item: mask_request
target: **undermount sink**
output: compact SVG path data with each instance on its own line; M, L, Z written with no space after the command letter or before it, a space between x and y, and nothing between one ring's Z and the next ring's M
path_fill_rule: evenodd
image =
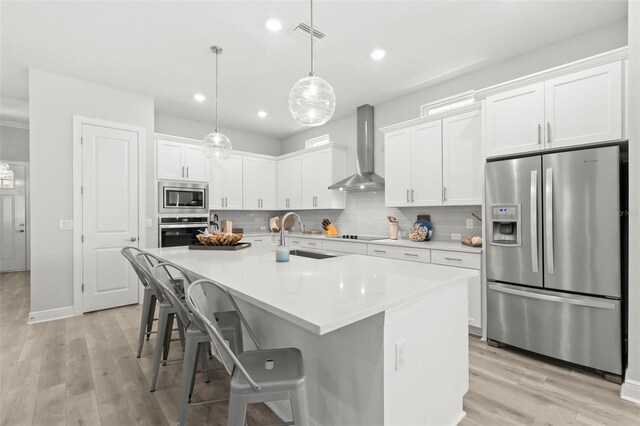
M308 251L299 250L295 249L297 250L292 250L290 251L290 255L305 257L316 259L324 259L336 257L337 256L323 253Z

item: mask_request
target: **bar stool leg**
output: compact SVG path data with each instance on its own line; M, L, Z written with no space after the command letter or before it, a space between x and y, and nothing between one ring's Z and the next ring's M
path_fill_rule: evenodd
M207 342L203 342L199 344L199 360L201 365L201 369L205 378L205 383L210 383L209 370L208 361Z
M150 290L151 296L149 314L149 316L147 322L147 327L146 340L149 341L150 337L153 327L153 323L155 314L157 298Z
M159 315L158 326L157 338L154 357L153 371L152 376L150 390L152 393L155 390L159 369L163 352L163 348L165 339L163 338L166 334L168 318L170 315L165 314L161 306Z
M290 391L290 400L292 409L293 419L295 426L309 426L308 407L305 388Z
M227 426L244 426L245 422L246 412L247 403L242 397L231 395L229 400L228 417Z
M167 317L166 333L164 334L163 357L163 366L165 365L168 358L170 347L173 328L174 321L176 314L172 314Z
M148 325L149 314L151 306L151 293L145 290L144 295L142 311L141 315L139 336L138 343L137 354L137 358L140 358L146 333L148 329Z
M183 362L183 371L182 384L183 388L182 397L179 410L178 421L178 425L184 425L186 418L188 402L190 401L190 397L193 385L193 377L195 373L196 366L198 355L198 343L193 339L187 338L185 344L185 350Z

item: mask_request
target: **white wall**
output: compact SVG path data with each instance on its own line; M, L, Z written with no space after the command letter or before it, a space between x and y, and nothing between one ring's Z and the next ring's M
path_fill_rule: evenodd
M629 1L629 90L629 116L635 118L630 120L629 125L629 235L629 284L628 351L628 365L625 381L622 388L622 396L640 403L640 264L636 261L640 256L640 186L640 122L636 117L640 117L640 1Z
M230 138L234 150L257 153L268 155L281 155L281 141L276 138L221 126L220 131ZM155 129L156 133L160 133L194 139L201 140L208 134L214 130L214 126L208 123L186 119L178 117L160 114L155 114Z
M29 133L28 129L4 126L0 126L0 159L5 160L9 160L25 162L29 162Z
M29 97L31 177L31 217L33 241L32 250L31 289L31 312L73 306L73 232L59 230L59 220L73 218L73 169L72 138L73 134L72 117L76 115L141 126L146 129L146 182L153 181L154 102L151 98L37 70L29 69ZM156 207L153 201L153 191L146 191L147 217L153 217ZM147 231L145 238L149 245L155 244L156 232L153 227Z

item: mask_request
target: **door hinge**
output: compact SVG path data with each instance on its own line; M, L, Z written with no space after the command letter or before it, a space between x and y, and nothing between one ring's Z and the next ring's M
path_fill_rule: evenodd
M81 235L81 242L84 243L84 235Z
M81 137L80 140L81 144L83 144L83 139L85 138Z
M80 190L81 188L81 195L83 195L84 191L83 186L81 186Z
M82 283L81 287L81 291L84 292L84 283Z

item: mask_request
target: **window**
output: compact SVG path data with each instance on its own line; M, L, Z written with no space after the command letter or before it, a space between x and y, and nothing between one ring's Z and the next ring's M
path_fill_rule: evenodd
M10 170L7 171L1 172L0 173L0 189L14 189L14 172Z
M305 148L312 148L331 143L330 142L330 134L326 134L321 136L307 140L305 143Z

